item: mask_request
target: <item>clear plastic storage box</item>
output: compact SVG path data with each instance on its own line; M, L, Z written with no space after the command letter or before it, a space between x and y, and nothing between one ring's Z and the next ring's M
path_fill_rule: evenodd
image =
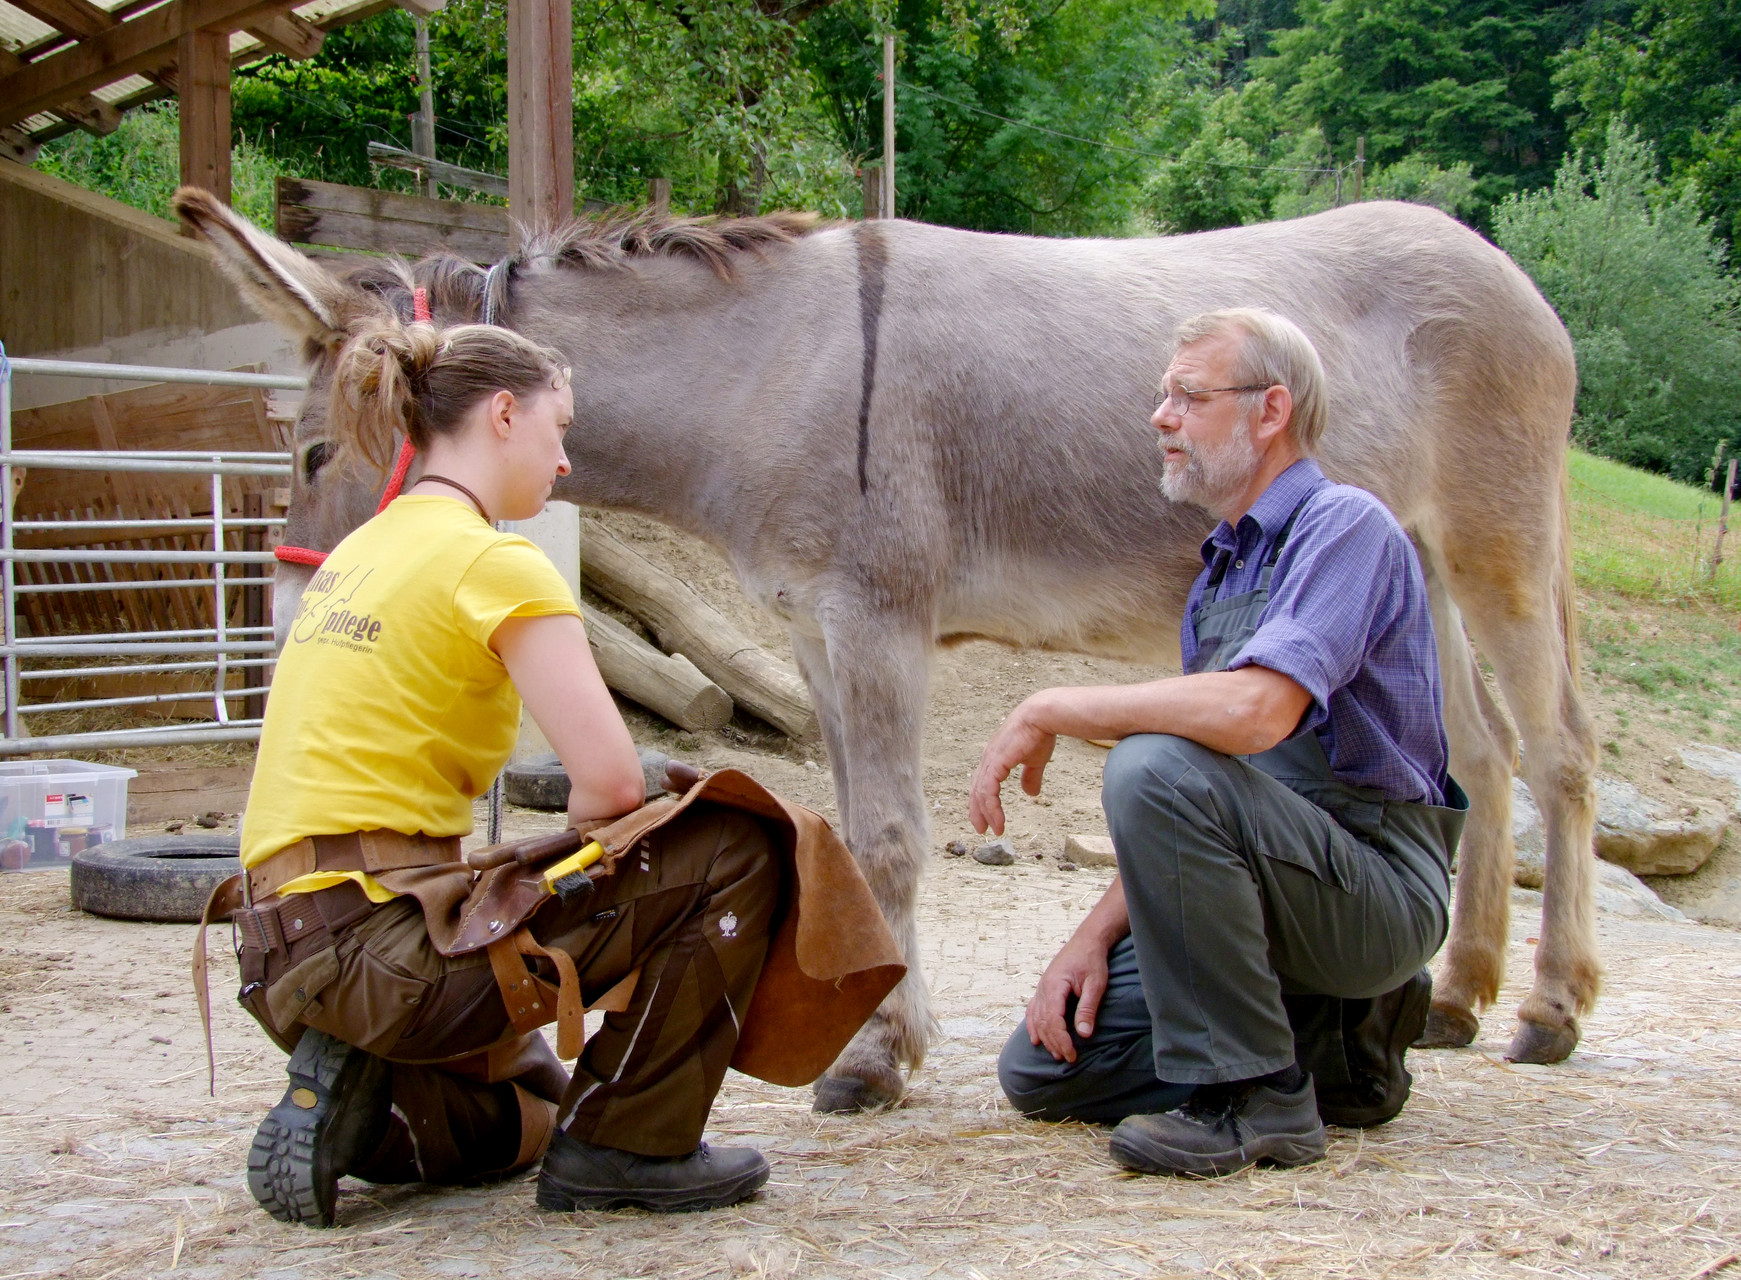
M66 759L0 761L0 873L67 866L74 854L92 845L125 838L128 784L136 770Z

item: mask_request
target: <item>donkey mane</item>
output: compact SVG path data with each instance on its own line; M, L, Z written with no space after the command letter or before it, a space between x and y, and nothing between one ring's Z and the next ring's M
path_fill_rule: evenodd
M552 231L533 236L513 260L519 266L538 260L554 261L584 269L621 268L635 259L666 256L686 256L701 262L723 278L730 279L732 259L743 252L758 253L767 247L789 243L812 231L819 223L815 214L791 211L781 211L761 216L733 218L681 218L645 215L578 219Z
M552 262L581 269L622 269L638 259L686 256L708 267L722 279L731 279L733 258L746 252L759 254L767 247L790 243L816 229L820 220L812 213L781 211L766 215L738 218L683 218L642 215L579 219L533 237L508 260L509 268L496 283L498 308L506 312L508 278L515 270L540 262ZM450 253L438 253L412 263L397 258L353 268L348 274L349 283L379 298L405 322L411 321L413 289L426 289L431 310L440 315L480 318L486 272L474 263Z

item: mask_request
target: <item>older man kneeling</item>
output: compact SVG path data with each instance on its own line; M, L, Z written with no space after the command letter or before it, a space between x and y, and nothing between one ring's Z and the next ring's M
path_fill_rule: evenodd
M1036 795L1057 735L1122 739L1105 766L1103 798L1120 874L1049 966L1000 1061L1000 1080L1015 1106L1040 1118L1116 1123L1111 1154L1131 1170L1221 1176L1260 1160L1291 1166L1321 1158L1327 1142L1313 1080L1296 1059L1302 995L1369 1001L1347 1017L1334 999L1316 1010L1337 1045L1351 1027L1401 1074L1401 1057L1431 989L1421 967L1442 943L1448 923L1449 865L1468 803L1448 773L1435 640L1422 572L1406 532L1371 493L1328 481L1311 455L1327 419L1323 366L1304 332L1273 313L1237 309L1195 317L1183 325L1155 407L1168 498L1199 504L1223 519L1202 548L1205 568L1191 590L1182 627L1182 676L1131 686L1047 689L1020 703L988 742L971 787L973 825L1002 832L1001 783L1020 764L1026 791Z

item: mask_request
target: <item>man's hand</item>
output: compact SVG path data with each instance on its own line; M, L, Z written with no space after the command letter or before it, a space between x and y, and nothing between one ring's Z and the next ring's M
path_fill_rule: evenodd
M1042 976L1027 1009L1026 1022L1031 1044L1044 1046L1056 1060L1074 1064L1078 1055L1065 1019L1067 1000L1072 994L1078 998L1074 1017L1076 1034L1085 1039L1093 1032L1101 999L1108 987L1108 950L1079 930L1053 959Z
M1017 706L988 741L971 782L969 816L975 832L1002 835L1005 827L1005 817L1001 802L1001 785L1017 765L1023 766L1022 787L1030 795L1039 796L1044 771L1054 751L1057 735L1040 728L1032 721L1033 698Z

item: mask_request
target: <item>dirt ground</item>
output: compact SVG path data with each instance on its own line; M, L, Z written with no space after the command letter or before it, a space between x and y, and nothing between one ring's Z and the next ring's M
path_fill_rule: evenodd
M534 1210L531 1179L472 1189L342 1187L339 1228L323 1232L273 1223L253 1205L241 1173L254 1125L283 1089L283 1058L234 1004L223 930L212 933L218 1089L211 1098L186 963L192 928L109 922L71 912L60 872L0 877L0 1045L11 1083L0 1096L0 1280L37 1276L466 1277L942 1276L978 1280L1007 1276L1405 1277L1546 1275L1696 1279L1741 1268L1741 1125L1734 1081L1741 1064L1741 934L1699 925L1598 917L1608 985L1575 1056L1555 1069L1502 1062L1539 926L1539 896L1516 893L1507 987L1470 1050L1413 1055L1415 1098L1397 1121L1368 1133L1333 1131L1328 1160L1302 1171L1255 1170L1217 1184L1125 1176L1108 1160L1104 1131L1030 1123L1011 1113L995 1085L995 1058L1046 961L1111 877L1105 870L1063 871L1055 859L1066 833L1104 831L1097 804L1100 750L1062 743L1042 799L1007 798L1018 864L998 869L942 854L946 841L967 837L964 790L979 745L1013 701L1042 685L1126 679L1139 673L1118 664L974 644L939 655L927 728L924 771L934 827L919 920L943 1033L900 1107L873 1118L815 1117L808 1094L731 1075L713 1113L710 1141L757 1145L773 1163L773 1180L755 1200L725 1212L669 1218L638 1213L547 1215ZM747 722L698 738L632 715L638 739L711 766L748 766L774 788L828 813L833 799L821 748L792 744ZM719 602L738 599L719 559L642 522L611 520ZM554 816L510 811L510 834L555 827ZM735 603L743 622L779 650L775 625Z

